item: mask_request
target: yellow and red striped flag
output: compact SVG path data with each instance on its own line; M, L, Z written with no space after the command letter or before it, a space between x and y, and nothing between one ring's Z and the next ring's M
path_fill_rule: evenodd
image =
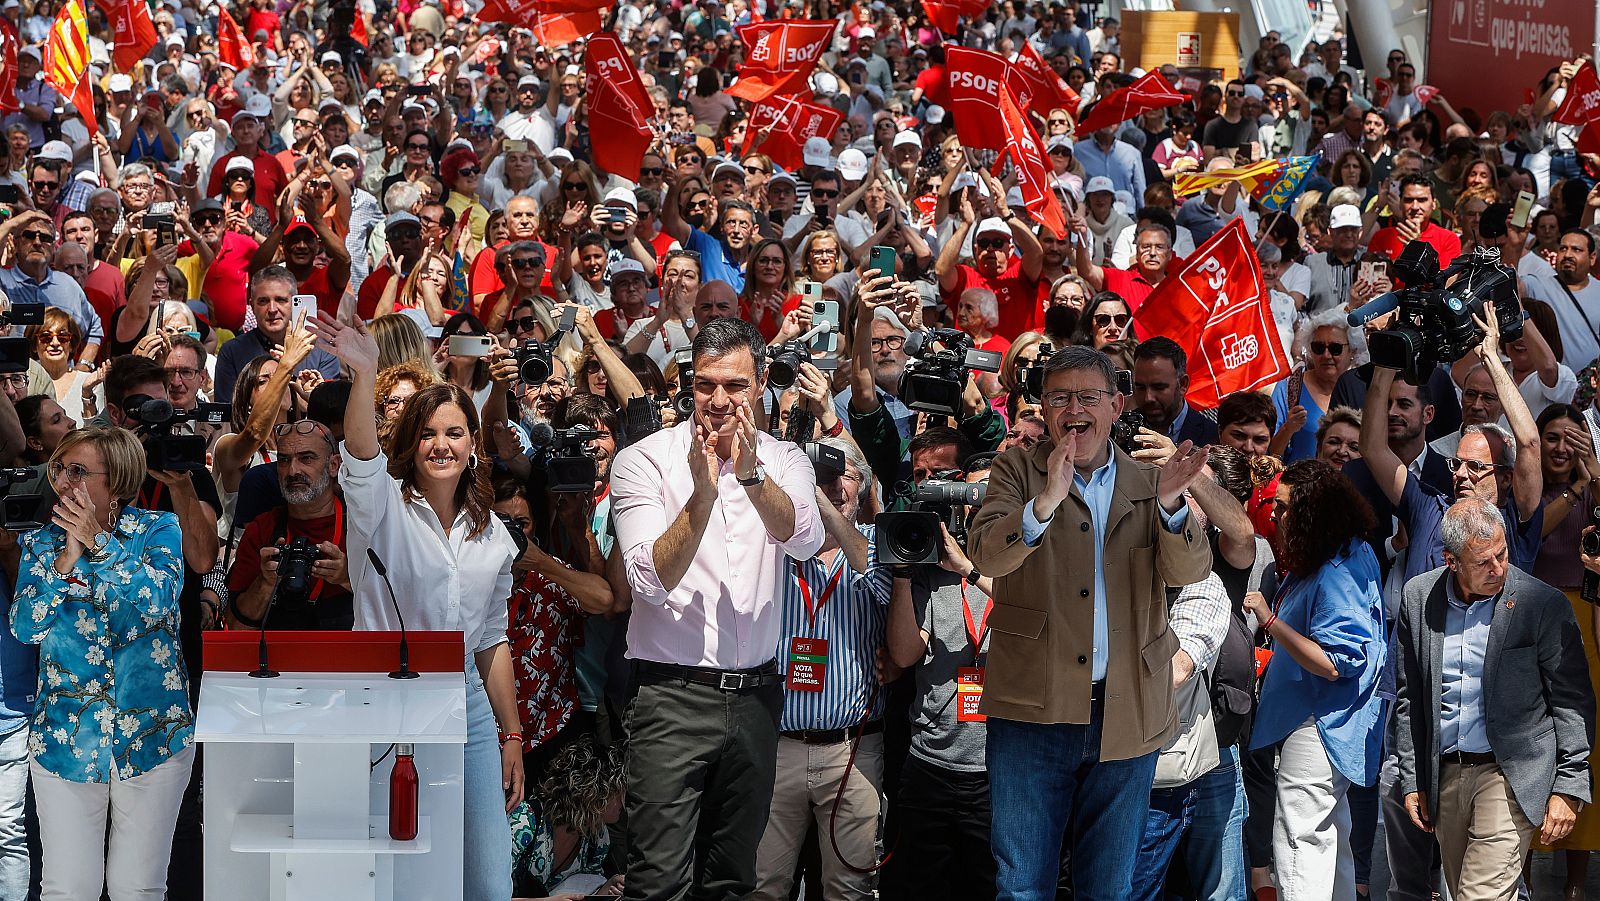
M43 54L44 81L73 103L92 136L98 131L93 102L91 83L88 76L89 52L86 13L82 0L67 0L52 24Z
M1242 167L1204 172L1181 173L1173 180L1173 193L1179 197L1191 196L1219 183L1239 182L1244 193L1253 193L1256 188L1279 174L1287 163L1282 159L1265 159Z

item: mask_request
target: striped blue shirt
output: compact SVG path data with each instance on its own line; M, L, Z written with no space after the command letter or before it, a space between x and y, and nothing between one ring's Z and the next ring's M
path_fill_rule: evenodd
M876 651L885 644L887 613L891 595L892 575L888 566L874 566L866 573L855 572L841 550L828 567L818 556L804 562L788 561L782 587L782 630L776 656L782 669L787 673L792 638L820 639L827 642L827 661L822 692L786 690L780 731L825 730L854 727L868 717L867 704L876 680ZM797 572L810 587L814 606L836 573L841 574L836 588L816 613L815 624L811 622ZM875 559L872 525L857 525L869 542L868 559ZM870 718L875 719L883 715L884 697L880 690L873 702Z

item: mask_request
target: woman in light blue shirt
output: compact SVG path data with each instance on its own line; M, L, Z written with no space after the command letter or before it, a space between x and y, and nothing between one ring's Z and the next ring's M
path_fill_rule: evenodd
M1285 577L1272 603L1254 591L1243 602L1272 640L1273 652L1261 689L1250 749L1279 745L1279 763L1273 833L1273 863L1281 899L1328 898L1349 898L1356 894L1350 810L1346 795L1351 785L1372 786L1380 764L1385 704L1378 687L1387 656L1378 562L1363 536L1375 522L1371 508L1343 473L1318 460L1294 463L1280 477L1275 515L1279 564Z
M176 817L193 766L193 720L187 692L188 678L179 643L179 596L183 581L182 539L176 515L127 507L147 473L144 448L130 432L110 427L71 431L60 442L47 466L57 499L50 524L24 535L10 626L18 640L40 646L38 691L29 745L31 776L38 801L43 857L43 899L99 898L104 882L115 898L158 897L164 890Z

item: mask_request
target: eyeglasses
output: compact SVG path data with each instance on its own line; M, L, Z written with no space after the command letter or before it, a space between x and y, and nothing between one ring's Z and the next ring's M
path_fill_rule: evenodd
M1503 464L1486 463L1479 461L1465 460L1458 458L1447 458L1446 462L1450 472L1454 473L1465 467L1473 476L1480 476L1491 472L1497 469L1509 469L1510 467Z
M481 171L478 166L466 166L458 169L458 177L470 178L479 175Z
M90 475L108 475L108 472L89 470L78 463L63 463L59 461L49 462L47 469L51 481L62 481L63 477L69 483L80 483L86 481Z
M894 335L882 338L870 338L870 347L873 352L884 350L894 351L902 348L906 342L906 337L898 335Z
M505 323L505 327L508 333L513 334L524 332L530 332L539 325L539 320L534 316L525 316L517 318L508 318Z
M153 189L153 183L143 182L125 182L121 187L130 192L147 192Z
M1328 354L1326 355L1338 356L1342 354L1346 348L1346 343L1336 342L1310 341L1309 346L1313 354L1319 355Z
M1114 324L1117 328L1122 328L1127 325L1131 318L1130 314L1126 313L1110 314L1098 313L1093 316L1094 325L1098 328L1102 328Z
M809 256L825 258L836 258L838 255L838 250L834 248L813 248L808 251Z
M781 267L784 263L783 257L768 257L761 257L756 260L756 265L765 266Z
M169 378L176 378L186 382L193 381L199 377L201 370L197 368L187 367L167 367L164 371Z
M28 231L19 233L19 236L25 240L43 243L53 242L55 236L51 233L46 231Z
M1098 406L1104 398L1109 397L1117 393L1106 389L1088 388L1075 391L1054 391L1045 394L1042 399L1045 406L1058 409L1070 406L1076 400L1078 404L1085 408L1093 408Z
M66 331L39 331L35 337L38 344L47 346L53 343L59 342L64 345L70 345L73 339L71 333Z
M314 420L301 420L296 422L279 423L274 426L273 432L276 437L281 438L293 433L303 435L316 433L321 434L330 446L334 445L333 437L325 425Z
M974 241L974 246L981 250L999 250L1007 247L1010 243L1009 239L992 239L988 240Z
M1483 392L1472 389L1463 389L1461 395L1463 404L1471 404L1480 402L1488 404L1498 404L1500 400L1497 394L1487 392Z
M390 395L382 399L382 407L386 410L401 406L411 395L402 396L398 395Z
M824 200L837 198L840 194L840 190L813 189L810 196L815 199L822 199Z
M527 270L539 268L544 265L544 261L537 257L525 257L521 258L514 258L508 261L512 268L518 270Z
M28 380L27 373L15 373L2 376L0 376L0 384L16 388L26 388Z

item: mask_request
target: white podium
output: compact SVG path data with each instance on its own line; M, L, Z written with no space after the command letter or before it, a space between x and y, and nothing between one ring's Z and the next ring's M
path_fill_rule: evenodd
M398 667L398 633L269 632L267 642L276 678L256 678L258 632L207 633L195 737L203 746L205 890L208 896L243 901L457 901L463 896L463 750L467 738L462 633L411 633L409 640L416 679L394 680L386 674ZM388 827L388 781L395 743L413 743L419 784L417 837L404 843L390 839Z

